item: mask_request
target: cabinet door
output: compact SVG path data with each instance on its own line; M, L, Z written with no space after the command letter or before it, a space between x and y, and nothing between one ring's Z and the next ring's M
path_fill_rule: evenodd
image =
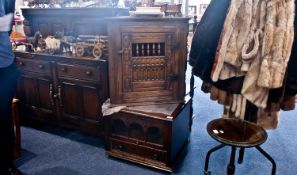
M174 33L122 33L122 79L121 78L122 83L123 101L129 102L132 98L132 101L155 101L159 99L162 100L172 100L177 99L175 92L178 86L178 79L181 78L178 71L178 59L175 54L174 37L175 37ZM139 97L141 98L134 98Z
M22 74L18 82L18 86L17 97L23 105L22 105L24 108L25 116L29 116L35 118L39 120L52 120L52 119L56 120L55 109L54 105L55 105L53 97L53 82L51 78L46 76L39 75L26 73L27 74Z
M85 83L63 79L59 79L58 87L58 101L62 114L62 119L65 120L75 121L79 120L83 120L86 122L98 122L102 116L101 111L101 105L100 100L99 89L98 85L90 83Z

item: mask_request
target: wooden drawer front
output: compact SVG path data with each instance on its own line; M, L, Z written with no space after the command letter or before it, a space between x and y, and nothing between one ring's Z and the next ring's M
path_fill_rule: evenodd
M153 149L140 145L124 142L113 139L111 139L110 142L111 150L114 151L119 151L125 153L142 157L142 158L151 160L155 161L166 162L166 155L167 155L166 151L164 151Z
M66 64L62 64L58 63L57 66L57 68L58 76L63 77L67 76L80 79L93 80L99 80L99 69L97 69L94 67L84 66L72 65Z
M40 73L47 74L47 75L51 74L51 70L50 63L45 61L37 60L26 59L18 58L17 56L16 60L16 64L20 70L27 71L35 72Z

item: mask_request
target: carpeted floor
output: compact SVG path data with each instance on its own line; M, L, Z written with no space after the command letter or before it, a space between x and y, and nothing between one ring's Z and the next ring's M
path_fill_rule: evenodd
M22 137L22 156L15 162L17 167L27 175L156 175L167 174L163 172L123 161L110 158L105 155L103 141L95 137L87 135L74 131L51 127L45 127L40 130L26 127L21 127ZM222 111L221 106L210 100L208 94L201 93L200 88L201 83L196 77L196 87L194 101L194 110L195 116L187 153L176 172L171 174L184 175L203 175L204 160L207 152L207 150L219 144L209 137L206 131L206 124L211 120L219 117ZM296 111L282 112L279 125L276 130L268 131L268 140L261 146L275 159L277 166L277 175L297 175L297 112ZM271 175L271 164L255 149L251 148L246 150L244 160L241 165L236 164L236 175ZM210 164L209 168L212 172L212 175L225 175L231 149L227 148L223 149L213 154L210 160Z

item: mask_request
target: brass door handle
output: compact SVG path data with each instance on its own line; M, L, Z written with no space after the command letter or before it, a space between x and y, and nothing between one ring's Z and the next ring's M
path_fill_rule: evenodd
M57 94L59 102L60 107L63 107L62 94L62 89L60 84L58 87L58 93Z
M53 85L54 84L50 83L49 88L49 92L51 104L53 107L55 104L54 100L55 96L53 90Z
M127 53L130 48L123 48L123 49L118 51L117 53L120 54Z

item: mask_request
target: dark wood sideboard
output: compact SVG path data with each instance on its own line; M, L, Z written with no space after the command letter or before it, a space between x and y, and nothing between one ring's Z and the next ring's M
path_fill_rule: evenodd
M23 9L23 14L26 20L25 25L25 31L28 36L33 36L35 32L40 31L43 36L54 35L55 32L70 33L77 35L108 35L109 41L108 55L104 55L102 59L96 60L91 58L16 51L16 63L21 73L21 77L18 83L18 91L17 96L20 101L22 120L47 122L57 125L99 135L105 134L106 142L106 150L108 155L170 172L173 171L188 142L191 124L191 112L192 99L185 96L185 79L187 46L188 24L189 18L176 17L113 17L128 14L126 9L103 8L101 9ZM110 97L112 105L143 105L149 108L148 104L159 104L173 106L167 113L149 112L129 107L111 115L103 116L101 109L103 102Z
M45 53L32 53L20 51L15 51L16 57L16 63L21 73L21 77L18 83L18 88L17 97L20 101L21 112L23 121L37 121L46 122L61 126L75 129L97 135L102 135L103 128L101 106L104 101L109 97L108 80L108 65L107 60L108 55L104 55L99 61L92 58L58 55L53 55ZM25 35L32 36L35 32L40 31L43 37L50 35L54 35L57 31L65 33L69 32L75 35L107 35L106 22L103 18L106 17L129 14L127 9L105 8L92 8L72 9L21 9L25 18Z

